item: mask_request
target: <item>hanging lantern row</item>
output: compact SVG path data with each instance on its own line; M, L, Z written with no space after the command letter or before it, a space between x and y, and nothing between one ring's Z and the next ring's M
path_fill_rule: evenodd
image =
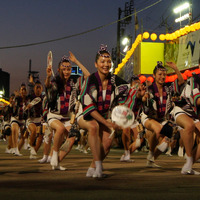
M138 35L136 39L132 45L131 49L127 52L126 56L122 59L122 61L115 70L114 74L118 74L118 73L123 67L130 58L134 52L139 43L144 39L149 39L149 36L151 40L154 41L158 38L157 34L153 33L151 35L147 32L144 32L141 36L141 34ZM172 33L162 34L159 35L159 39L162 41L167 40L167 41L174 40L182 36L195 31L200 30L200 21L189 26L188 25Z
M195 23L189 26L188 25L172 33L162 34L159 35L159 39L162 41L166 40L171 41L169 40L174 40L191 32L193 32L199 30L200 30L200 22L196 22L198 23ZM148 39L150 37L151 40L154 41L157 39L157 35L154 33L151 34L151 36L148 32L144 32L143 34L143 38L146 39Z
M114 74L118 74L118 73L130 58L134 52L136 48L142 40L142 36L143 35L139 34L132 45L131 49L128 51L127 51L126 55L122 60L122 61L115 70Z
M185 81L186 79L187 81L187 78L191 77L193 73L198 74L200 74L200 69L198 68L199 69L190 70L186 70L182 73L181 73ZM148 81L152 83L153 83L154 79L152 76L147 77L143 75L139 76L139 78L142 83L146 81ZM176 74L174 75L166 76L166 78L165 82L172 82L176 80L177 79L177 75Z

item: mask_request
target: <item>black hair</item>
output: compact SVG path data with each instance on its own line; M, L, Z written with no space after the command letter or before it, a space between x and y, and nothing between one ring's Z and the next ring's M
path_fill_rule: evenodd
M67 56L63 56L60 61L58 65L58 69L62 63L65 62L69 62L71 64L69 59L67 58L65 57Z
M131 83L134 81L140 80L138 79L140 78L136 75L133 75L130 80L130 84Z
M21 87L26 87L26 84L23 82L21 85Z
M167 70L163 65L161 61L158 61L157 64L154 69L153 72L154 76L156 74L158 70L164 71L168 71Z
M98 60L100 56L101 56L106 53L107 55L108 53L110 58L110 53L106 50L101 50L103 51L98 51L96 55L95 62L97 63Z

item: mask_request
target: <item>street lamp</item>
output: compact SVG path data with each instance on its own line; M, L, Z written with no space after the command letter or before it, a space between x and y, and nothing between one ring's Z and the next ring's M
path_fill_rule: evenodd
M123 52L127 52L131 44L131 36L127 36L129 37L124 37L122 40L122 45L125 46L123 50Z
M0 98L2 98L4 93L1 89L0 92Z
M188 2L186 2L177 7L173 10L175 14L180 13L180 17L176 19L175 20L176 23L180 22L180 28L181 26L181 22L187 19L189 19L189 24L193 23L192 22L192 10L191 5L193 5ZM187 10L185 9L189 9L189 13L186 14L182 16L181 13L183 10Z
M190 4L187 2L185 2L185 3L177 7L173 10L175 14L178 13L179 13L184 10L188 8L189 8Z
M123 37L122 43L124 46L128 44L129 40L128 36L127 38L126 36L124 39Z
M175 19L176 24L177 23L183 21L187 19L189 19L189 13L186 14L180 17Z

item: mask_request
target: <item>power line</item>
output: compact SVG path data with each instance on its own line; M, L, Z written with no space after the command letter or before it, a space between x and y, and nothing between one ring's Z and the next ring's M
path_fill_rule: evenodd
M19 45L9 46L0 47L0 49L7 49L16 48L32 46L43 44L44 44L48 43L62 40L78 36L86 34L90 32L91 32L104 28L108 26L110 26L118 22L126 19L134 15L136 13L134 13L130 14L130 15L123 18L119 20L117 20L113 22L109 23L105 25L99 26L95 28L85 31L84 31L80 33L74 34L67 36L55 39L48 40L40 42L31 43ZM161 2L163 0L158 0L158 1L140 10L136 12L137 14L157 4Z

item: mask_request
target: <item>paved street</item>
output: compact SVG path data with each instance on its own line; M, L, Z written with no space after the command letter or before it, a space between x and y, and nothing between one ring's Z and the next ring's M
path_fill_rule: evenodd
M136 162L128 163L123 163L119 161L120 157L123 153L123 149L112 149L108 157L104 163L104 172L108 175L107 178L101 179L85 178L85 174L91 160L91 154L85 154L81 153L74 148L68 156L68 157L64 159L62 166L67 167L68 171L52 171L49 164L40 164L35 160L29 160L29 150L22 150L23 157L16 157L16 156L4 153L6 145L6 143L2 141L0 143L0 195L1 199L23 200L24 199L54 199L79 200L90 199L95 200L110 199L127 199L158 199L163 200L168 199L200 199L200 194L199 190L200 186L200 176L181 175L180 170L185 160L175 155L171 157L164 155L160 156L157 163L163 167L159 168L146 168L146 152L133 153L132 158ZM200 171L200 164L198 163L194 165L194 169ZM42 147L38 154L38 158L42 157Z

